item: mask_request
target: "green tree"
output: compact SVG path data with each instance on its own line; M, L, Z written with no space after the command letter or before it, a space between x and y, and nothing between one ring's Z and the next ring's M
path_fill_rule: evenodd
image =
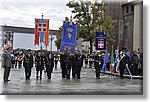
M58 35L57 36L57 40L55 40L55 46L58 48L56 49L60 49L61 42L62 38L62 34L63 30L62 26L60 27L59 28ZM67 17L65 17L65 21L69 21L69 18Z
M57 36L57 40L55 40L55 46L58 48L56 49L60 49L61 42L62 36L62 25L59 29L59 32Z
M108 17L104 14L107 12L107 9L104 4L101 3L97 0L93 0L93 2L89 1L85 1L81 0L77 1L71 0L73 1L68 1L70 2L65 5L73 9L72 12L73 13L75 14L74 19L76 19L78 23L79 33L78 31L79 37L82 37L85 41L89 41L90 43L90 52L91 54L93 50L92 47L94 42L95 44L95 35L96 31L102 31L102 30L106 32L107 34L107 41L108 43L112 43L114 42L114 38L112 36L113 27L113 23L110 17Z

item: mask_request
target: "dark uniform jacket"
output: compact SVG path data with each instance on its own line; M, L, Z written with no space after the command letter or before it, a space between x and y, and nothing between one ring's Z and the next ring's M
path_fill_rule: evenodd
M122 69L123 71L126 67L127 61L127 57L125 55L120 61L119 65L120 71Z
M47 71L52 71L53 61L53 57L46 56L45 58L46 70Z
M37 61L36 71L40 70L44 70L44 57L42 56L36 56L36 63Z
M24 58L23 66L27 69L31 69L33 66L33 55L30 54L30 57L27 53Z
M97 67L99 66L100 60L100 55L99 57L96 53L94 60L94 66Z
M75 62L76 66L77 66L81 67L82 65L82 56L80 54L76 54L75 57Z
M132 63L135 64L139 64L139 59L137 54L133 54L132 59Z

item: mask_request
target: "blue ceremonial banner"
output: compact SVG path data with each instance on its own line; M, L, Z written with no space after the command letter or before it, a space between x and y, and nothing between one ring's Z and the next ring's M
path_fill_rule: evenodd
M62 39L60 48L60 52L63 52L67 49L71 50L70 51L70 53L74 53L76 44L77 30L77 24L75 24L72 22L73 23L67 22L64 21L63 28Z
M103 30L103 32L96 32L96 50L106 50L106 34Z

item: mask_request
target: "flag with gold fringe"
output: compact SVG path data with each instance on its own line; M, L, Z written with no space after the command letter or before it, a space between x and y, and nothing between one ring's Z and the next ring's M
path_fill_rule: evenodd
M49 37L49 19L35 19L35 38L34 43L35 45L39 45L39 39L41 44L42 41L46 47L47 45L48 47L49 39L48 41Z

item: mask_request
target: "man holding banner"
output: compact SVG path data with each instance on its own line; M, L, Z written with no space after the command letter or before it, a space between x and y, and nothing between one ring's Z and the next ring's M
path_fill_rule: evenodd
M104 61L103 61L103 57L101 56L100 55L100 51L105 50L106 50L107 53L106 46L106 34L103 30L102 32L96 32L96 45L97 55L96 53L94 60L95 58L94 63L94 64L96 72L96 78L98 78L99 80L100 76L100 70L102 67L102 71L105 71L103 64L103 62L104 62L105 66L106 65L105 61L106 62L104 58Z
M76 43L77 31L77 23L73 23L72 21L72 23L65 21L64 22L63 27L62 40L60 48L60 52L64 52L67 48L69 50L71 54L73 54L75 50Z

